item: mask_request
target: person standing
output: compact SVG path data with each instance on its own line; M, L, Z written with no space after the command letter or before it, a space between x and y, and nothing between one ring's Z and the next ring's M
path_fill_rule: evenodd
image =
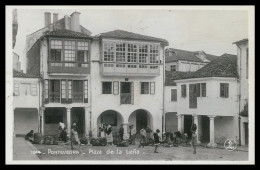
M120 140L123 141L124 139L123 140L124 131L123 124L121 124L119 131Z
M136 130L133 125L130 125L129 127L130 129L129 134L131 142L131 144L135 145L135 142Z
M146 131L143 127L140 131L141 138L139 146L139 149L142 145L143 149L146 141Z
M160 142L160 138L158 134L159 132L160 134L160 130L158 129L157 129L153 136L154 136L154 142L155 148L154 153L159 153L157 150L159 146Z
M76 123L73 123L72 127L71 128L71 149L73 149L73 144L76 143L79 145L80 143L78 136L77 130L77 126Z
M191 145L192 145L194 150L193 153L194 154L196 154L196 150L197 140L197 136L196 132L197 128L196 124L193 124L191 127L192 136Z
M107 142L108 145L112 145L113 143L113 138L112 129L111 125L107 125L106 132L105 130Z

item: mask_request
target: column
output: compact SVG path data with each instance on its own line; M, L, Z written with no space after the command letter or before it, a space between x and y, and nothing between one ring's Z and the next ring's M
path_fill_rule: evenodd
M210 143L207 145L210 147L216 147L217 145L215 142L214 127L214 120L215 116L211 115L213 116L208 116L210 120Z
M84 107L85 113L85 136L88 137L89 137L90 125L90 120L89 107Z
M67 112L67 135L70 136L71 130L71 108L68 107L66 108Z
M178 122L178 131L182 132L182 115L181 114L177 114Z
M43 137L44 135L44 121L45 123L44 119L44 115L45 107L41 107L40 111L41 115L41 133Z
M128 131L128 126L129 122L124 122L123 124L124 132L123 139L125 140L129 139L129 135L127 129Z
M198 117L195 113L193 116L194 122L195 125L196 123L197 128L196 132L197 136L197 143L200 144L199 137L199 130Z

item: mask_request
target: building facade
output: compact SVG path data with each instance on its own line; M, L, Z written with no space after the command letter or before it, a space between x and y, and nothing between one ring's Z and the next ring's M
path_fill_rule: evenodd
M240 133L241 141L240 141L242 145L248 145L249 136L248 129L248 123L249 125L248 118L248 108L249 88L248 80L250 75L249 74L249 58L248 39L244 39L233 43L237 45L237 52L238 58L237 63L238 67L239 79L238 89L239 97L239 104L240 122Z

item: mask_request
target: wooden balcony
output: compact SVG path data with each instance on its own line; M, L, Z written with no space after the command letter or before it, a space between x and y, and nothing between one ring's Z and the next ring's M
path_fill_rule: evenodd
M81 62L83 63L75 62L63 62L65 61L59 62L49 61L48 64L48 72L49 74L54 73L61 73L78 74L89 74L90 72L90 68L89 63Z
M115 76L152 76L156 76L160 75L160 64L149 64L131 63L111 63L107 62L105 63L101 63L101 71L102 75L105 75L110 76L108 75Z

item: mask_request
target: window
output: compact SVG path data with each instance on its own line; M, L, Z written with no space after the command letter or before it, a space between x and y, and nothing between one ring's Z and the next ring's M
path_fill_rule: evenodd
M113 82L113 93L114 95L118 95L119 93L119 83L120 82L117 81Z
M150 63L159 63L159 46L157 45L150 45Z
M81 102L79 103L83 102L83 97L84 93L83 88L83 81L81 80L73 80L72 89L73 89L72 94L73 98L73 102Z
M229 84L227 83L220 83L220 97L227 98L229 97Z
M171 89L171 101L177 101L177 89Z
M49 82L50 81L46 80L44 82L44 87L45 91L44 89L45 102L47 103L49 98Z
M50 54L51 52L50 57L51 55L50 60L53 61L61 61L61 55L62 45L62 41L60 40L51 40L51 47Z
M196 90L197 97L198 97L202 96L200 94L200 83L197 83L196 86L195 90Z
M126 51L125 47L125 43L116 43L116 62L125 62L125 49Z
M133 44L128 44L128 58L127 62L136 63L137 61L137 45Z
M139 45L139 63L148 63L148 45ZM139 68L147 68L147 66L145 65L140 65Z
M141 82L141 94L149 94L149 82Z
M85 80L84 83L84 103L88 103L88 80Z
M68 102L71 103L72 101L72 80L68 80L68 88L67 86L68 90Z
M206 97L206 83L201 83L201 88L202 92L201 97Z
M78 63L79 61L78 66L81 67L88 67L88 64L82 64L82 62L89 62L89 53L88 46L88 42L78 42L77 58Z
M21 95L30 95L30 89L31 85L28 83L21 83Z
M31 87L32 88L31 91L32 96L37 96L37 84L32 84Z
M64 60L67 61L75 61L75 48L76 50L75 45L75 41L64 41L64 50L65 48L64 53Z
M171 71L176 71L176 65L171 65L170 67Z
M112 82L102 82L102 94L112 94Z
M66 80L62 80L61 83L61 100L62 104L64 102L66 102Z
M249 63L248 65L249 59L249 51L247 47L246 52L246 79L248 79L249 67Z
M150 94L153 94L151 95L155 94L155 82L151 82L150 85Z
M20 95L19 84L20 83L14 83L14 96L19 96Z
M50 102L60 102L60 80L50 80L50 89L49 94Z
M104 53L104 61L114 61L114 43L112 42L105 42L103 43Z
M181 85L181 97L186 97L187 96L186 91L186 85Z

